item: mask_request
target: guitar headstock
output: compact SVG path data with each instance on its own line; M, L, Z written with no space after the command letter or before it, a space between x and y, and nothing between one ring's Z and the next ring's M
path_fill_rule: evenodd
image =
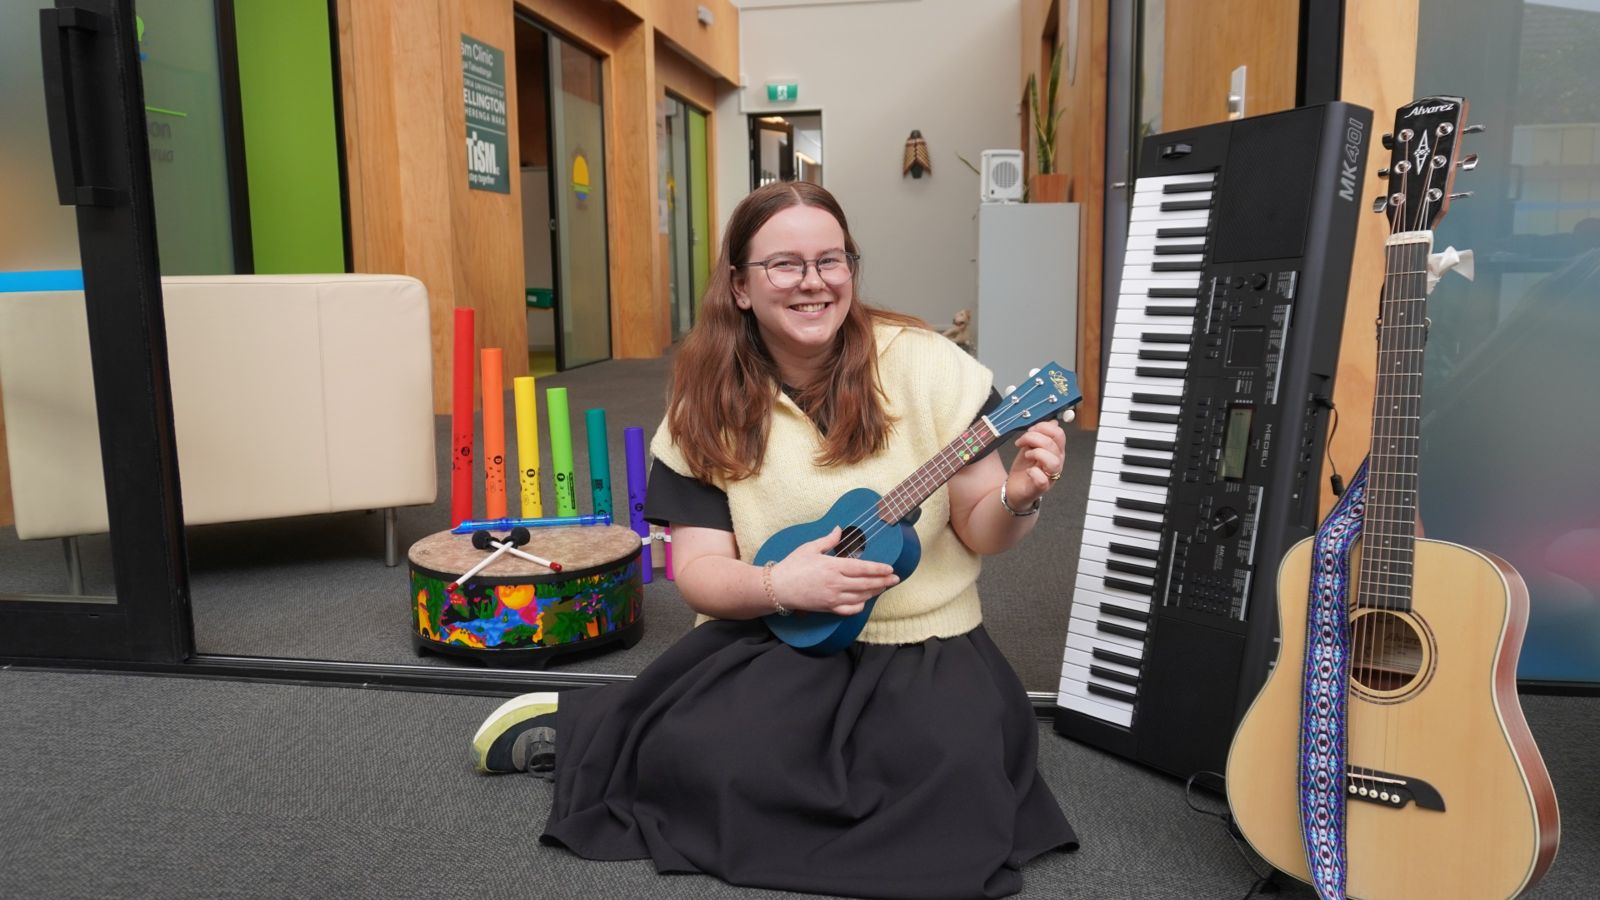
M1082 397L1075 374L1052 362L1033 370L1021 384L1007 389L1007 395L988 417L989 422L999 434L1033 425L1080 402Z
M1469 196L1470 192L1452 193L1456 169L1470 170L1477 165L1476 153L1457 161L1460 135L1484 130L1482 126L1464 125L1468 104L1464 98L1440 96L1418 99L1396 110L1394 132L1383 135L1383 145L1391 151L1390 164L1377 173L1388 180L1388 192L1374 203L1374 211L1386 212L1393 233L1432 230L1448 209L1451 200Z

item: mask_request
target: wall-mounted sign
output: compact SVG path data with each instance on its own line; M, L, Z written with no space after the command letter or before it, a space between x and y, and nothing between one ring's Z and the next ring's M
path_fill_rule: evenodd
M797 100L798 92L798 82L773 82L766 85L768 102L791 102Z
M510 193L508 124L504 56L501 50L462 34L460 43L463 75L463 94L465 113L468 184L471 189Z

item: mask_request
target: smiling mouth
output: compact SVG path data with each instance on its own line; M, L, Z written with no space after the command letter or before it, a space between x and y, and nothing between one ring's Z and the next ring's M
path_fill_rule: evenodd
M827 302L816 302L814 303L795 304L788 307L792 311L807 313L819 312L831 304Z

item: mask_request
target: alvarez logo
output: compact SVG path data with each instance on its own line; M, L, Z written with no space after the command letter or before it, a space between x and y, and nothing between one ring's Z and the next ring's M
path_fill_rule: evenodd
M1362 147L1364 140L1364 123L1352 116L1347 121L1345 143L1341 165L1339 198L1354 203L1359 177L1359 167L1362 156Z
M1406 113L1405 118L1409 118L1417 116L1452 110L1456 108L1454 103L1442 103L1442 104L1431 106L1424 106L1420 105L1412 108Z

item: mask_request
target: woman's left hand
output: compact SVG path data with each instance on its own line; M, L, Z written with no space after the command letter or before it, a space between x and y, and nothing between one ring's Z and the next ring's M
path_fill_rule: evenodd
M1006 494L1009 505L1019 510L1031 505L1051 489L1060 478L1064 462L1065 432L1054 417L1029 427L1014 443L1020 449L1007 475Z

